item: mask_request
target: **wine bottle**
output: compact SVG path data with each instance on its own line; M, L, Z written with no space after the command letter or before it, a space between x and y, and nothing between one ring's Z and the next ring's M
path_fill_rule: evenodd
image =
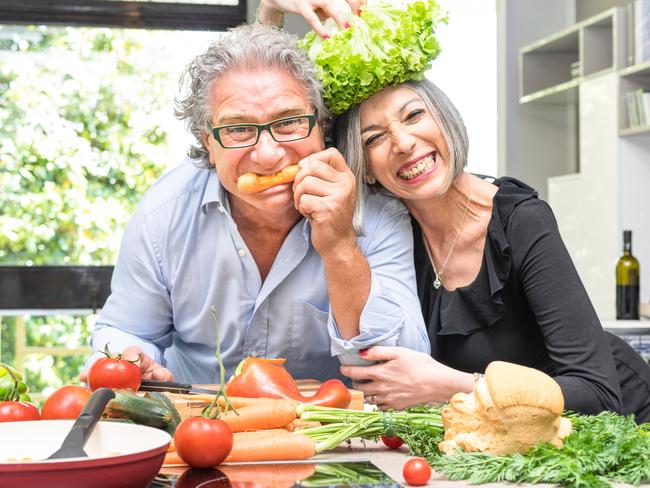
M631 236L632 230L623 230L623 254L618 261L616 267L616 318L619 320L639 320L639 276L640 268L638 260L632 254Z

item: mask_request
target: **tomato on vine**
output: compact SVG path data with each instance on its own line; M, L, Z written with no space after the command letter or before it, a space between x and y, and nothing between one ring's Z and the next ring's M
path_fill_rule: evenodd
M140 357L135 361L124 359L121 354L112 354L107 345L102 353L107 357L100 358L91 365L88 374L88 383L91 390L94 391L99 388L104 387L115 389L130 389L135 392L140 386L142 378L142 373L139 365Z

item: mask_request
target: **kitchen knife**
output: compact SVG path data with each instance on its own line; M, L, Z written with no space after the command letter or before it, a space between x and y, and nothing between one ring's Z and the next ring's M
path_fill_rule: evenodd
M139 391L145 391L168 392L183 394L208 394L215 395L220 394L218 390L195 387L191 384L187 384L176 382L171 382L151 380L142 380Z

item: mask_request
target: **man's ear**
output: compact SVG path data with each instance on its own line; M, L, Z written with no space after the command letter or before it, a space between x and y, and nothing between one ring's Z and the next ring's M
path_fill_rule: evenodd
M201 141L205 149L208 153L209 157L209 164L214 167L216 166L215 162L215 158L213 156L213 146L211 146L211 135L206 132L201 132Z

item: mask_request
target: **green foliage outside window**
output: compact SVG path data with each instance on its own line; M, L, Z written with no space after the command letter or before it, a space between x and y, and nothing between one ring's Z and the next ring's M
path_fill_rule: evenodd
M164 95L165 84L170 82L162 59L160 72L139 63L145 48L142 41L147 33L139 31L100 29L0 26L0 264L38 265L45 264L111 264L115 262L123 229L143 194L163 169L167 161L168 143L166 130L157 123L173 102ZM85 317L31 317L27 324L27 344L31 346L72 348L88 345L89 319ZM25 373L31 390L39 391L75 381L86 358L82 356L60 357L34 355L27 358ZM14 319L3 317L0 341L0 356L4 362L13 362Z

